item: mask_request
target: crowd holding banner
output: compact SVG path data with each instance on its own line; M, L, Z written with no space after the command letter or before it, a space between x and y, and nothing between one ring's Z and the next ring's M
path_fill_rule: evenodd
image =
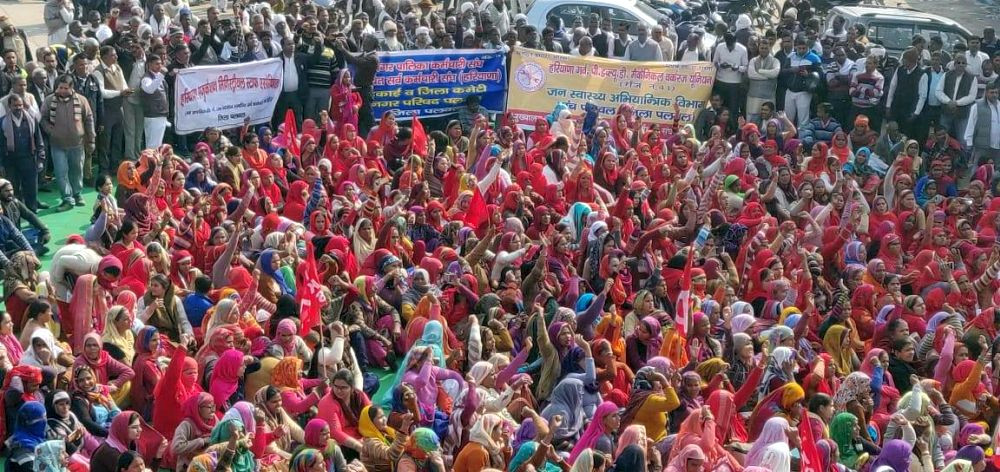
M196 67L180 71L175 79L176 127L177 133L185 135L201 131L209 127L231 128L240 126L245 122L254 125L270 122L275 110L275 106L282 88L282 63L277 58L269 60L243 64Z
M537 118L547 115L560 103L565 103L572 110L582 114L585 104L591 103L595 105L599 114L603 116L613 115L619 106L625 104L635 108L637 116L650 123L669 124L675 120L672 109L675 102L680 107L681 116L676 118L683 123L693 122L697 113L706 105L711 94L716 68L710 63L660 63L632 62L600 58L574 56L521 48L513 50L507 110L515 115L518 125L531 128Z

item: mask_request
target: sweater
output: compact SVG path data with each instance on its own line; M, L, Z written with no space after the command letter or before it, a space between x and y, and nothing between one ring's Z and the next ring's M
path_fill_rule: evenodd
M645 426L647 437L651 439L655 442L658 442L667 436L668 413L676 409L680 406L680 401L674 389L671 387L664 390L663 394L650 394L636 412L633 424L640 424Z
M71 97L64 99L54 94L46 98L41 108L42 118L41 125L43 130L48 136L50 145L63 149L77 148L86 145L93 145L96 138L94 116L88 102L83 96L74 93ZM77 117L76 106L81 108L81 115ZM78 104L74 105L74 101Z
M823 142L829 144L832 140L834 134L841 129L841 125L837 120L830 118L825 122L818 118L813 118L799 129L799 136L803 143L807 148L811 148L816 142Z

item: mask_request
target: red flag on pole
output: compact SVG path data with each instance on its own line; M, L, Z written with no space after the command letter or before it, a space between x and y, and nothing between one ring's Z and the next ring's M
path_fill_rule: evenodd
M285 115L283 136L286 143L286 147L293 155L298 156L300 155L300 150L298 137L298 133L294 111L292 109L288 109Z
M687 259L681 281L681 290L678 296L675 309L676 315L676 320L679 334L685 338L690 326L690 298L692 265L694 258L694 246L689 246Z
M413 153L423 158L427 158L427 153L428 137L424 128L418 117L414 116L412 120L412 147Z
M804 411L801 414L801 420L798 429L801 442L801 463L800 468L801 472L822 472L822 467L819 454L813 435L808 412Z
M317 269L313 246L311 242L307 242L306 253L306 258L302 268L301 286L298 287L297 293L300 309L300 335L305 336L308 332L321 323L320 311L325 298L322 292Z

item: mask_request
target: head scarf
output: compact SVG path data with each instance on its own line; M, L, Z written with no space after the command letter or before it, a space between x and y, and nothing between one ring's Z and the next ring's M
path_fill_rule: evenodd
M707 461L707 457L699 445L695 444L688 444L681 449L670 461L664 471L665 472L687 472L687 464L690 459Z
M367 405L361 411L358 426L358 430L362 437L376 439L386 445L390 445L396 436L396 431L390 427L387 426L384 433L376 427L371 418L371 412L374 405ZM374 408L378 408L376 405Z
M51 440L45 441L36 446L35 451L35 459L33 463L33 472L61 472L67 470L62 464L62 456L66 451L65 440Z
M597 407L594 414L582 435L572 450L569 457L569 462L574 463L582 452L583 453L586 449L592 448L596 445L600 437L607 433L604 429L603 421L607 416L618 412L618 406L614 403L606 400Z
M213 396L206 392L201 392L191 396L184 402L182 407L184 418L189 420L194 426L200 437L211 433L217 422L214 411L209 421L205 421L200 414L200 407L213 402Z
M226 416L220 421L216 425L212 431L210 438L210 444L220 444L228 442L231 436L230 425L234 424L238 425L237 431L253 431L255 427L247 424L236 417L231 417L227 411ZM236 450L231 465L232 472L252 472L258 469L253 453L244 445L242 441L238 441Z
M871 380L869 376L861 372L851 372L840 386L834 397L834 404L837 409L844 409L848 403L857 399L862 393L871 391Z
M746 457L746 464L751 465L762 464L763 458L765 454L765 449L772 444L784 442L788 440L786 431L790 426L787 420L782 417L775 416L767 420L764 425L759 436L755 439Z
M228 404L231 396L235 393L239 386L240 376L240 369L243 365L244 359L244 354L236 349L229 349L222 354L218 360L212 372L209 391L215 400L217 407L221 408Z
M837 443L840 456L840 463L850 468L855 468L859 456L858 452L854 446L855 442L854 429L858 425L858 420L856 416L847 412L841 412L834 417L829 426L831 439Z
M42 403L34 401L24 402L18 410L15 420L13 433L8 440L9 444L14 444L32 450L41 443L45 441L46 417L45 407Z

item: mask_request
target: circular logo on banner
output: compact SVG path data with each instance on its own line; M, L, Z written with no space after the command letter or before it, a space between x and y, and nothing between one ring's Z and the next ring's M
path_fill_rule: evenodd
M544 69L536 63L532 62L527 62L520 65L515 72L515 80L522 89L528 92L533 92L541 89L543 85L545 77Z

